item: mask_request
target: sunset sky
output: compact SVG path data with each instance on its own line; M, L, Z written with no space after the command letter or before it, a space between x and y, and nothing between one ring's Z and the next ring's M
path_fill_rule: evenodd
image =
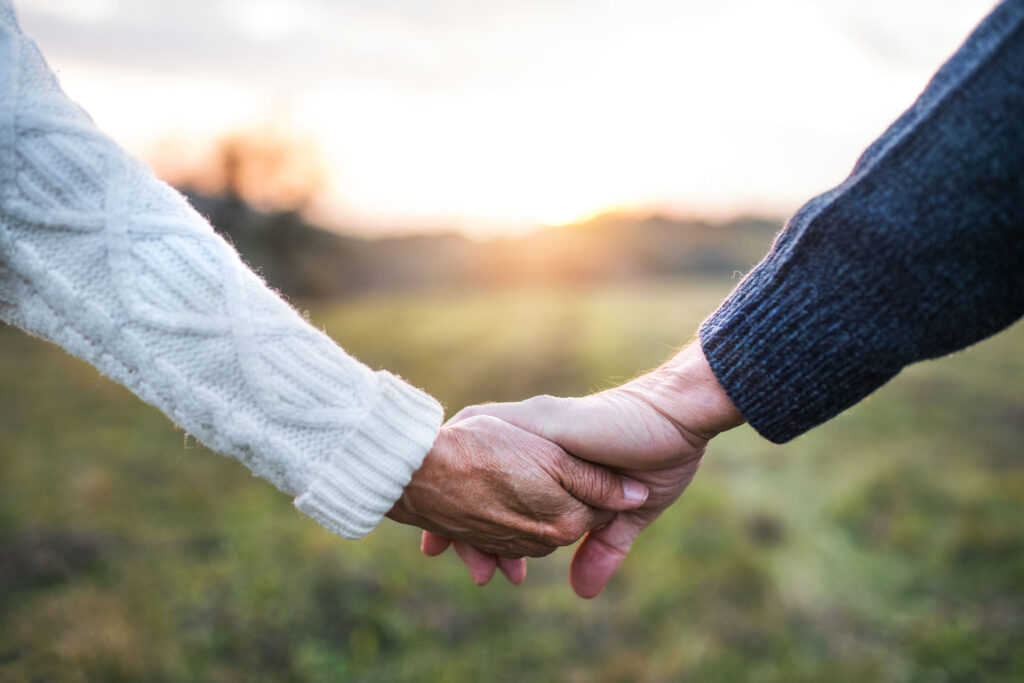
M517 232L538 224L562 224L604 210L627 209L716 216L756 212L783 216L845 177L861 149L910 103L933 72L993 5L990 0L174 0L14 0L25 30L38 41L65 88L114 139L159 166L168 154L197 157L219 134L240 128L280 126L317 145L329 175L329 185L317 207L318 219L364 232L458 229L477 235Z

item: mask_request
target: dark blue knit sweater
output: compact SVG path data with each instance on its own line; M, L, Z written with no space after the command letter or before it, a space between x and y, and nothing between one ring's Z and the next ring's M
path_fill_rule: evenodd
M754 428L771 441L784 442L830 418L862 399L913 362L948 354L1002 330L1024 314L1024 0L1005 0L987 17L959 51L940 70L914 105L863 154L849 178L835 189L809 202L791 219L766 258L746 278L700 329L701 344L714 372L734 403Z

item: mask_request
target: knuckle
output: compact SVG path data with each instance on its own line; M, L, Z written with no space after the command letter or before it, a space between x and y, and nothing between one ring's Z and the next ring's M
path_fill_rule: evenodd
M476 404L471 406L467 406L458 411L451 419L452 422L463 420L476 416L480 414L479 408Z
M523 404L542 413L553 411L558 407L562 399L548 394L538 395L526 400Z
M592 479L591 483L594 493L602 499L610 499L615 497L622 489L622 484L617 476L598 466L592 466L588 468Z
M575 515L552 525L545 537L548 544L560 547L571 544L580 538L585 531Z
M590 500L606 500L615 496L616 488L619 484L616 477L606 470L595 465L590 465L574 459L574 473L579 489L580 496Z

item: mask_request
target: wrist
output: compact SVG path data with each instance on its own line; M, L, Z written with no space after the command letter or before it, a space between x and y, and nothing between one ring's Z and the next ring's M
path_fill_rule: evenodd
M708 441L718 434L743 424L745 420L719 383L698 342L693 342L660 367L624 386L641 393L648 402L678 428Z
M414 473L398 498L385 516L395 522L413 526L422 526L422 517L418 512L419 506L417 502L420 491L430 478L428 473L431 467L436 447L436 443L425 457L420 467Z
M438 513L438 499L445 499L448 495L440 483L458 477L459 473L451 471L451 458L445 456L451 451L453 434L449 430L442 426L432 446L394 504L385 516L395 522L418 527L437 532L441 531L432 522L431 513Z

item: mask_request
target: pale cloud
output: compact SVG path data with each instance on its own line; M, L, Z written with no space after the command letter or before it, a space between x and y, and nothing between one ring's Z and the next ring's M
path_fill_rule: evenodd
M279 115L319 141L336 179L330 202L334 214L366 226L426 223L498 228L538 221L559 221L605 207L648 205L694 211L767 210L783 213L840 180L863 147L903 110L991 5L987 0L167 0L19 0L23 24L36 37L68 88L113 135L139 153L170 130L196 138Z
M43 15L60 18L83 24L99 23L108 21L116 14L118 7L118 0L44 0L33 0L27 3L18 3L18 8Z

